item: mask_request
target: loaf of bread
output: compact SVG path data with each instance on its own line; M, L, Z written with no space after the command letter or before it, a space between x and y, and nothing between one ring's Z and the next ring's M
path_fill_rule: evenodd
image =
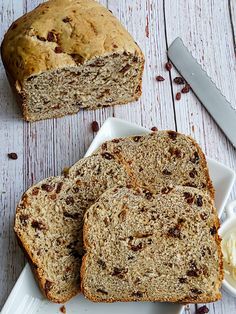
M220 241L217 231L219 226L218 218L211 197L206 193L194 188L184 187L168 188L164 187L160 193L153 193L144 189L135 189L124 187L114 187L103 194L86 212L84 222L84 242L86 250L81 269L82 291L86 297L93 301L100 302L129 301L151 301L193 303L200 303L216 301L221 297L219 290L223 277Z
M63 303L79 292L80 288L79 270L83 253L83 245L82 234L84 213L106 190L117 185L126 186L149 186L150 191L159 191L180 184L191 185L195 182L196 186L206 193L211 194L212 188L204 155L199 147L193 140L186 136L168 131L159 131L148 135L114 140L105 143L92 156L82 159L69 169L65 177L51 177L30 188L23 196L17 208L15 223L15 232L32 265L40 286L47 298L55 302ZM189 176L189 170L196 170L195 181ZM162 173L166 166L172 173L168 175ZM174 133L177 138L173 139Z
M190 137L174 131L158 131L142 136L135 136L117 139L104 143L98 151L102 154L109 154L122 162L133 176L137 185L146 187L155 191L164 186L177 185L188 186L202 189L206 191L214 198L214 189L209 174L205 157L199 145Z
M94 0L51 0L40 5L31 12L26 14L13 23L4 38L1 48L2 58L9 81L22 107L24 119L28 121L33 121L76 113L81 109L93 109L131 102L138 99L141 94L141 86L144 58L140 49L129 34L111 12Z

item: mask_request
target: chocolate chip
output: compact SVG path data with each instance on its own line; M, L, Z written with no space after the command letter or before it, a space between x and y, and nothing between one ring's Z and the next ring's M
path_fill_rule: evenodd
M66 309L64 305L60 307L60 312L64 314L66 314Z
M115 143L119 143L121 139L113 139L112 142Z
M61 190L63 185L63 182L59 182L57 186L56 191L57 194L60 193Z
M178 102L181 98L181 93L179 92L177 92L175 98Z
M198 277L199 276L197 272L198 271L193 270L189 270L186 272L187 276L194 277Z
M109 223L109 221L107 217L105 217L103 221L106 227L108 227Z
M194 154L192 158L189 160L193 163L198 163L200 159L200 158L197 152L194 152Z
M175 140L177 137L177 132L173 131L169 131L167 132L170 139Z
M48 31L47 37L47 41L51 42L55 42L56 41L55 38L54 33L50 31L49 33Z
M154 127L151 128L151 131L155 132L158 131L158 128L154 126Z
M46 280L44 287L46 295L49 291L50 291L53 285L53 283L51 282L52 281Z
M52 192L54 190L54 186L47 184L42 184L41 186L42 190L46 191L47 192Z
M102 269L106 269L106 264L103 260L99 259L98 258L97 263L100 267L101 266Z
M101 154L103 158L107 159L108 160L114 159L114 156L107 152Z
M135 251L139 251L142 250L143 245L142 245L141 241L138 245L131 245L131 250Z
M180 85L186 84L185 83L185 82L184 78L180 77L175 77L173 81L177 84Z
M29 220L29 215L25 214L21 214L19 217L20 221L23 226L26 226L27 224L28 218Z
M159 76L156 76L156 80L160 82L160 81L164 81L165 80L164 77L161 76L161 75L157 75Z
M141 138L141 136L136 136L132 138L134 139L133 140L136 142L138 142Z
M41 230L45 230L46 228L45 224L44 223L39 221L33 220L31 224L31 225L34 229Z
M194 177L198 174L197 173L196 169L194 169L189 172L189 176L192 178L196 178Z
M55 47L54 51L56 52L54 53L62 53L63 51L61 47L60 46L56 46L58 47Z
M14 160L18 159L18 155L17 154L12 152L13 153L8 153L8 158Z
M97 289L96 291L103 294L108 295L108 292L102 289Z
M99 128L99 125L97 121L93 121L91 124L92 131L94 132L98 132Z
M167 194L174 188L167 187L165 187L161 189L161 193L163 194Z
M210 231L211 235L215 235L217 232L217 230L215 226L214 226L210 228Z
M114 267L113 271L112 276L115 276L121 279L123 279L125 274L128 272L128 269L122 268Z
M165 175L171 175L172 173L166 169L165 169L161 172Z
M151 200L152 196L153 196L151 192L149 191L144 191L146 199Z
M168 61L165 65L165 67L167 71L171 71L172 67L172 64L169 62Z
M118 215L118 217L122 220L120 221L124 221L126 218L126 210L122 210Z
M127 72L131 67L131 65L127 64L119 71L119 72L123 74Z
M194 196L190 193L188 192L184 192L184 196L188 204L192 204L194 200Z
M206 220L208 218L208 214L204 212L202 213L200 213L200 218L201 216L202 220Z
M180 235L181 233L180 228L177 224L176 226L169 229L168 231L168 235L172 237L179 238L180 240Z
M38 40L45 42L46 40L46 38L42 37L38 35L36 36Z
M196 314L205 314L209 312L209 310L207 306L205 305L203 306L201 306L201 307L197 309Z
M200 295L198 294L202 294L202 291L198 289L194 288L190 290L192 293Z
M103 143L101 146L102 149L105 150L107 149L107 143Z
M73 205L74 203L74 198L72 196L68 196L65 200L66 204L69 205Z
M69 23L71 20L71 18L67 17L65 17L62 21L65 23Z
M181 277L180 279L179 277L179 282L182 283L186 283L187 282L187 278L185 278Z
M63 215L65 218L78 219L80 217L79 213L74 213L64 212Z
M139 291L135 292L134 293L133 291L132 296L140 298L143 297L143 293Z
M201 194L200 196L199 194L196 199L196 203L198 207L202 207L203 203Z
M39 192L39 188L38 187L34 187L36 188L33 188L32 193L32 195L37 196Z

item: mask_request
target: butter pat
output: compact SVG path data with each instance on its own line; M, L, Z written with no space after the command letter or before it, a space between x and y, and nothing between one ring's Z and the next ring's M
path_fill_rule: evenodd
M236 231L231 233L230 234L230 235L223 238L222 243L222 249L224 261L227 265L227 269L225 270L228 270L232 276L235 281L236 279Z

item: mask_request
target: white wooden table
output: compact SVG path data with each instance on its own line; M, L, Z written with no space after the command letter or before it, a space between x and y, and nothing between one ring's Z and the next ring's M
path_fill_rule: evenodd
M156 126L160 129L174 129L192 136L198 141L207 155L231 167L236 170L236 151L203 107L192 93L183 95L180 101L175 101L175 93L181 88L172 82L177 73L173 70L169 73L163 68L166 61L166 49L177 36L181 37L197 59L207 71L230 102L236 107L236 66L235 62L236 22L236 0L103 0L99 2L107 6L118 17L131 33L144 51L146 59L142 98L136 104L120 106L93 111L82 111L76 115L58 119L42 121L30 124L22 121L20 110L16 105L6 79L2 63L0 62L0 223L0 308L1 308L25 264L25 260L21 250L18 246L13 231L13 222L16 203L25 189L32 184L50 175L58 175L64 167L71 165L83 156L95 134L91 130L91 121L96 120L100 125L110 116L119 117L149 128ZM41 0L0 0L0 41L14 19L38 5ZM223 297L221 301L208 305L211 313L236 314L236 300L223 292ZM8 152L15 152L19 155L17 160L9 160L7 156ZM159 74L165 77L165 82L157 82L154 77ZM193 306L186 308L186 313L194 313L197 307ZM236 185L230 197L236 199Z

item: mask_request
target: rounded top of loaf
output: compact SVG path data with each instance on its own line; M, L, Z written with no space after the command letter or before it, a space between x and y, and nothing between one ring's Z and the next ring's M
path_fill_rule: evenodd
M97 60L97 57L101 57L115 53L131 53L142 57L142 52L131 36L111 12L94 0L51 0L40 5L32 11L22 16L11 25L4 38L1 49L3 62L8 73L16 83L22 84L25 79L43 72L69 66L75 66L92 59Z

